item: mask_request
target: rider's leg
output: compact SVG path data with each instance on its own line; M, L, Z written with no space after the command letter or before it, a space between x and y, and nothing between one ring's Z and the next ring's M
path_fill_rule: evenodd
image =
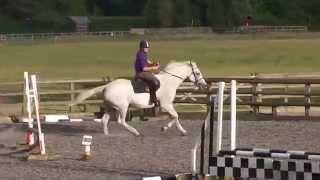
M156 103L155 104L155 106L159 106L159 103L158 103L156 95L156 91L159 89L160 85L160 82L154 75L152 81L153 81L151 89L150 94L152 98L152 102Z
M137 73L137 77L141 79L148 84L150 91L150 103L155 103L155 105L157 105L157 101L156 94L157 89L160 87L160 81L150 72L142 72L138 74Z

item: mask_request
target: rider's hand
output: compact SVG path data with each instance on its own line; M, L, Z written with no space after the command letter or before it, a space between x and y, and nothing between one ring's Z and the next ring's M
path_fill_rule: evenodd
M159 63L155 63L154 67L157 71L160 67Z
M161 73L160 72L160 65L158 64L154 64L153 69L152 67L153 70L151 71L155 74Z

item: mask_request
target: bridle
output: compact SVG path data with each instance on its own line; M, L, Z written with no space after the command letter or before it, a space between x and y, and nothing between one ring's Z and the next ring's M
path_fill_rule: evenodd
M194 68L192 63L191 60L189 64L192 70L191 74L188 76L186 77L189 77L190 80L190 76L193 75L195 80L193 83L198 86L199 82L199 81L203 79L203 77L199 79L198 78L194 70ZM161 71L166 73L174 77L184 80L185 78L182 77L171 73L167 71L163 70L161 70Z

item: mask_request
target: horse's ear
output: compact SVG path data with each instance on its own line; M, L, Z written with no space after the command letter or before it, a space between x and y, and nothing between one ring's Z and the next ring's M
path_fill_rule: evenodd
M191 66L196 65L196 63L190 59L189 62L189 63ZM192 64L193 63L195 64Z

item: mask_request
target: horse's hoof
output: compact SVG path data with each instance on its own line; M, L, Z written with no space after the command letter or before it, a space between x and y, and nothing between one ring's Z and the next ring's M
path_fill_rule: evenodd
M183 136L187 136L189 134L185 131L183 132L181 132L182 137Z
M168 127L165 127L165 126L161 128L162 133L163 132L166 132L168 129Z
M144 135L142 134L138 134L135 136L141 139L145 138L144 137Z

